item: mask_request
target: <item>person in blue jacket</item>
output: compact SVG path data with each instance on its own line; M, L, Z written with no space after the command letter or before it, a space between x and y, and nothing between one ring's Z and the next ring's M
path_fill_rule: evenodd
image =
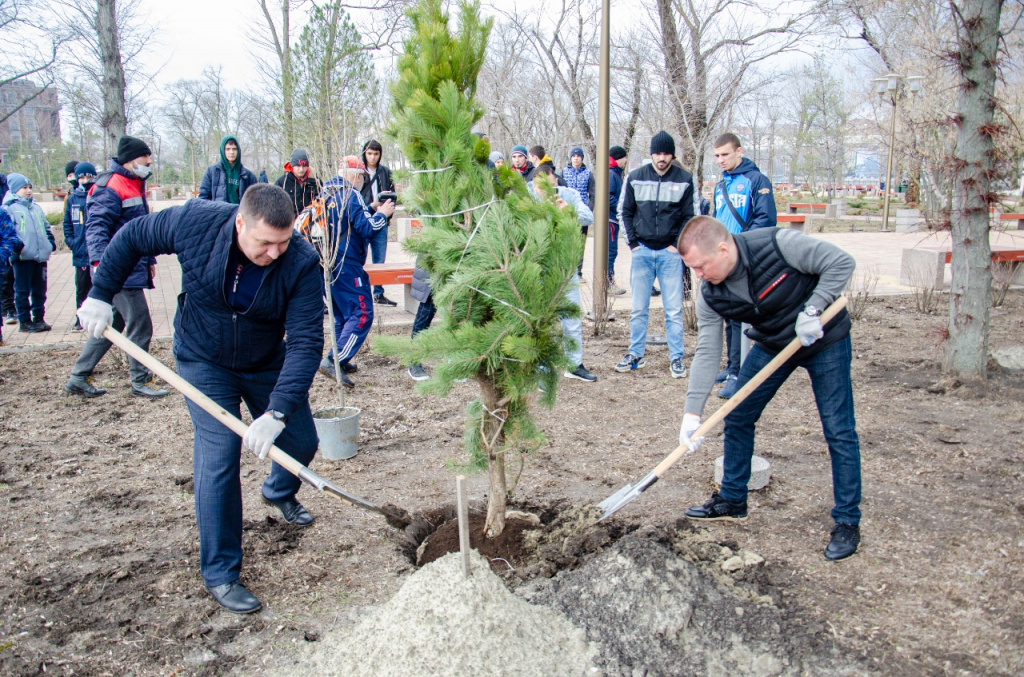
M615 271L614 267L618 254L618 242L620 229L618 218L618 205L623 183L623 172L628 163L627 153L623 147L616 145L609 148L609 234L608 257L608 293L614 295L624 295L626 290L615 285Z
M341 381L346 387L353 388L355 384L345 371L350 361L357 353L371 330L374 313L369 277L364 268L369 243L376 233L387 226L387 219L394 213L395 203L389 199L379 204L372 214L361 193L366 176L366 167L361 158L352 155L341 158L339 175L326 182L324 190L333 192L324 203L328 226L334 235L332 239L337 245L337 254L332 272L331 295L334 316L338 361L342 368ZM333 379L335 375L333 351L328 353L319 365L323 373Z
M722 180L714 187L714 217L722 222L732 235L751 230L776 226L777 213L771 180L759 171L755 163L744 157L740 139L734 133L724 133L713 142L714 157L722 172ZM741 356L742 324L726 319L727 366L715 379L724 384L717 395L724 399L730 399L738 390Z
M88 162L82 162L75 165L74 172L78 186L66 197L63 230L65 244L72 250L72 265L75 271L76 309L80 307L91 288L90 264L85 235L87 216L87 205L88 191L96 177L96 170L94 165ZM81 325L76 316L72 331L82 331Z
M9 259L16 248L21 246L12 220L6 210L0 209L0 280L5 275L9 264ZM2 330L3 322L0 320L0 345L4 344Z
M33 199L31 181L23 175L14 173L9 176L9 190L2 200L3 209L10 215L17 233L19 243L10 258L14 274L15 302L19 325L19 331L29 333L49 331L51 327L44 319L47 284L47 262L55 247L55 240L42 208Z
M228 135L223 137L220 146L220 161L207 168L202 179L198 198L203 199L227 202L231 204L239 204L241 198L247 188L259 182L255 174L243 166L240 146L235 136Z
M240 460L242 444L264 460L274 444L308 467L319 445L307 396L323 349L322 312L323 285L317 252L292 228L296 215L289 195L276 185L258 184L247 189L240 205L197 200L131 221L112 238L93 279L93 288L78 314L86 331L96 338L113 322L112 300L132 273L136 259L159 254L176 254L182 269L182 287L174 322L174 355L178 374L237 418L243 400L254 419L243 440L197 405L187 400L194 431L194 478L196 514L200 538L200 569L207 590L222 607L237 614L258 611L261 602L239 582L242 559L242 500ZM313 518L295 498L302 482L275 463L262 487L262 499L278 508L287 522L303 527L313 523Z

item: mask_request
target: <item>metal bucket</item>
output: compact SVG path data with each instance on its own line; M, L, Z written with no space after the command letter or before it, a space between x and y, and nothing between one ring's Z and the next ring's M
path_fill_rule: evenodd
M336 408L320 409L313 414L314 422L320 442L320 448L323 457L328 460L344 460L354 457L357 453L357 447L359 432L359 417L361 412L359 408L352 407Z

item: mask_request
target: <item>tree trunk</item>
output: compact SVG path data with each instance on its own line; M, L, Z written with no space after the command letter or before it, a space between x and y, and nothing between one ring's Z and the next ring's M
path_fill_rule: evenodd
M103 74L101 85L103 96L103 115L101 123L104 134L104 143L105 155L109 157L115 153L118 141L126 132L125 85L125 76L121 57L115 0L97 0L97 10L96 27L102 60Z
M1000 37L1000 18L1003 0L966 0L950 3L957 34L956 48L950 55L960 83L956 106L957 136L951 164L954 168L951 222L952 242L952 277L948 331L943 366L945 373L968 383L983 384L986 379L991 288L991 255L989 239L989 204L995 196L990 191L990 178L994 173L994 136L997 131L994 124L996 67Z
M481 399L484 409L482 413L482 425L483 441L487 454L489 485L488 505L486 520L484 527L485 535L490 538L495 538L503 532L505 525L505 515L507 507L507 486L505 470L505 456L502 450L504 440L503 421L490 413L498 414L501 407L498 393L492 381L485 377L477 377L481 390Z

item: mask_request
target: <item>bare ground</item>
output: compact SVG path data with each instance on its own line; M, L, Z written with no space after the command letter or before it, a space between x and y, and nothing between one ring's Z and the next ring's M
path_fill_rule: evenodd
M249 455L242 462L246 507L244 581L265 603L263 612L246 618L221 612L202 589L191 493L191 429L182 398L143 402L128 395L127 370L108 356L98 377L112 392L92 402L63 396L62 387L76 352L49 351L0 354L0 591L0 674L271 674L292 663L302 645L358 617L358 608L386 600L413 568L384 519L304 490L299 496L319 520L307 531L290 527L257 500L265 468ZM884 674L965 675L1024 673L1024 499L1020 495L1024 458L1019 441L1024 429L1024 376L993 370L986 394L942 383L940 369L944 316L918 314L910 297L877 298L854 328L854 383L863 456L864 492L861 553L843 563L827 564L821 555L830 527L831 488L827 454L806 376L798 372L782 390L759 424L758 452L773 462L773 483L751 498L751 518L743 525L711 525L706 538L764 556L764 577L774 601L803 632ZM538 504L591 504L644 475L675 446L686 381L670 379L665 348L650 347L645 370L620 376L610 368L626 349L628 329L620 316L604 338L585 338L585 362L601 379L594 384L563 380L555 409L537 413L550 442L527 461L516 494ZM419 396L397 362L367 353L360 356L352 404L363 408L359 456L346 462L315 462L314 468L346 489L372 500L422 512L453 501L453 469L465 460L461 451L462 411L475 392L474 384L459 385L446 401ZM671 527L688 505L705 501L712 488L711 463L721 450L721 432L618 516L625 525ZM1023 342L1024 295L1016 292L992 315L992 348ZM319 375L310 396L315 406L331 406L334 395ZM487 478L476 474L469 483L473 498L484 497ZM171 363L169 344L159 343L153 353Z

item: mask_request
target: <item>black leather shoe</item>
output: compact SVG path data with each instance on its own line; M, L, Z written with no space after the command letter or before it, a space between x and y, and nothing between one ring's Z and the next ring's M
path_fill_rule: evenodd
M825 550L825 558L831 561L838 561L849 557L856 553L860 542L859 526L841 523L837 523L831 533L831 539Z
M236 614L246 614L258 611L261 607L261 602L242 585L238 581L212 587L206 586L207 590L218 604L225 609Z
M281 501L273 501L264 496L263 497L264 504L276 506L281 512L286 522L302 527L311 525L315 520L301 504L293 498Z
M349 362L347 363L342 363L341 366L343 373L348 374L356 373L358 371L358 367L356 363Z
M382 293L373 297L375 304L384 306L393 307L397 306L397 303L389 299L385 296Z
M729 520L742 521L747 519L747 502L737 503L729 502L722 498L716 491L707 503L687 509L684 514L689 518L708 521L721 520Z
M65 391L68 393L81 395L88 398L97 397L106 394L107 390L101 387L95 386L92 382L92 377L71 376L65 387Z

